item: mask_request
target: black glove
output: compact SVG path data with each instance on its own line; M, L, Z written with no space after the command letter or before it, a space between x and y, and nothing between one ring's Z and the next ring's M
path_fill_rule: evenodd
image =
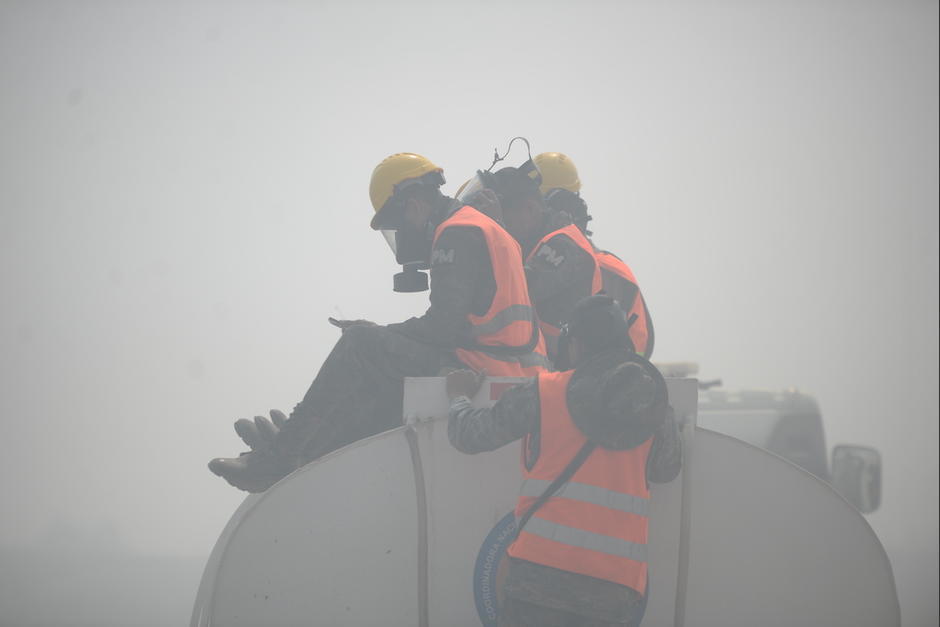
M271 419L260 416L256 416L253 421L248 419L240 419L234 423L234 428L236 432L252 451L270 453L275 439L288 418L279 410L270 410Z
M486 371L477 372L472 370L462 369L451 371L446 376L446 392L449 400L453 401L456 397L463 396L470 398L474 396L479 390L486 377Z
M217 458L210 461L209 466L210 471L223 478L234 487L253 493L263 492L295 469L285 458L257 451L252 451L243 454L237 458Z
M317 422L313 420L288 419L279 410L270 410L271 419L259 416L253 420L241 419L235 423L235 431L252 450L236 458L217 458L210 461L209 466L210 471L223 478L235 487L250 492L262 492L291 472L310 461L305 452L309 441L313 436Z
M224 478L234 487L250 492L262 492L292 471L294 467L286 460L274 453L274 442L281 428L287 422L287 417L280 410L270 410L270 419L262 416L256 416L253 421L248 419L241 419L235 422L235 431L250 448L249 452L241 454L238 458L217 458L210 461L209 468L213 473Z

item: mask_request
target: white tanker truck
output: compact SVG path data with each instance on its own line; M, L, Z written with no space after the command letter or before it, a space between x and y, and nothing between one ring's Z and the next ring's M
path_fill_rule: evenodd
M191 627L248 627L290 625L428 627L495 626L500 565L514 522L511 514L520 482L517 445L470 457L451 448L446 433L447 402L442 378L406 379L403 426L350 445L297 470L264 493L247 497L226 525L209 558L199 587ZM828 484L828 466L795 465L780 456L736 438L696 426L699 389L695 378L668 378L670 401L681 423L687 458L681 476L670 484L653 486L649 545L650 585L644 627L900 626L899 607L891 568L883 547L860 512L878 502L870 465L858 469L858 451L836 452L832 470L844 494L858 493L854 507ZM474 402L491 403L513 380L488 379ZM712 425L717 406L702 411Z

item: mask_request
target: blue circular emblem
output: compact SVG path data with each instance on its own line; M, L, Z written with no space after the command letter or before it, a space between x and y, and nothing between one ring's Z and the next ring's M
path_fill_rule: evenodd
M510 512L499 521L489 532L480 548L475 562L473 578L474 598L476 607L481 623L485 627L496 627L498 607L496 585L496 577L499 566L506 553L507 548L515 533L515 517L514 512Z

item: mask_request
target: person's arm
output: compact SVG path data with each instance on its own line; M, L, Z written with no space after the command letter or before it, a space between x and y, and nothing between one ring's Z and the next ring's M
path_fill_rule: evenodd
M476 313L482 316L495 294L495 283L484 236L478 228L463 226L453 226L445 229L439 236L432 252L430 276L430 307L423 316L386 326L390 330L400 333L418 341L446 348L456 347L459 338L468 332L467 313ZM492 285L489 301L482 305L477 301L486 300L487 278Z
M654 438L647 464L647 477L650 482L657 483L668 483L677 477L681 469L683 461L682 441L678 426L671 408L667 418L657 431Z
M472 454L494 450L522 437L537 428L539 417L538 387L536 378L506 390L494 406L490 408L473 408L468 397L464 395L457 395L451 401L448 424L448 436L452 445L462 452Z

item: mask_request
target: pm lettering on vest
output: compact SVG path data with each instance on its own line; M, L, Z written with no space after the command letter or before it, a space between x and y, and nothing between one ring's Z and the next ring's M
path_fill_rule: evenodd
M556 267L558 267L564 261L565 256L560 254L554 249L547 244L543 244L536 253L536 258L544 258L546 262Z
M455 255L455 249L436 249L432 251L431 264L432 266L436 266L454 263Z

